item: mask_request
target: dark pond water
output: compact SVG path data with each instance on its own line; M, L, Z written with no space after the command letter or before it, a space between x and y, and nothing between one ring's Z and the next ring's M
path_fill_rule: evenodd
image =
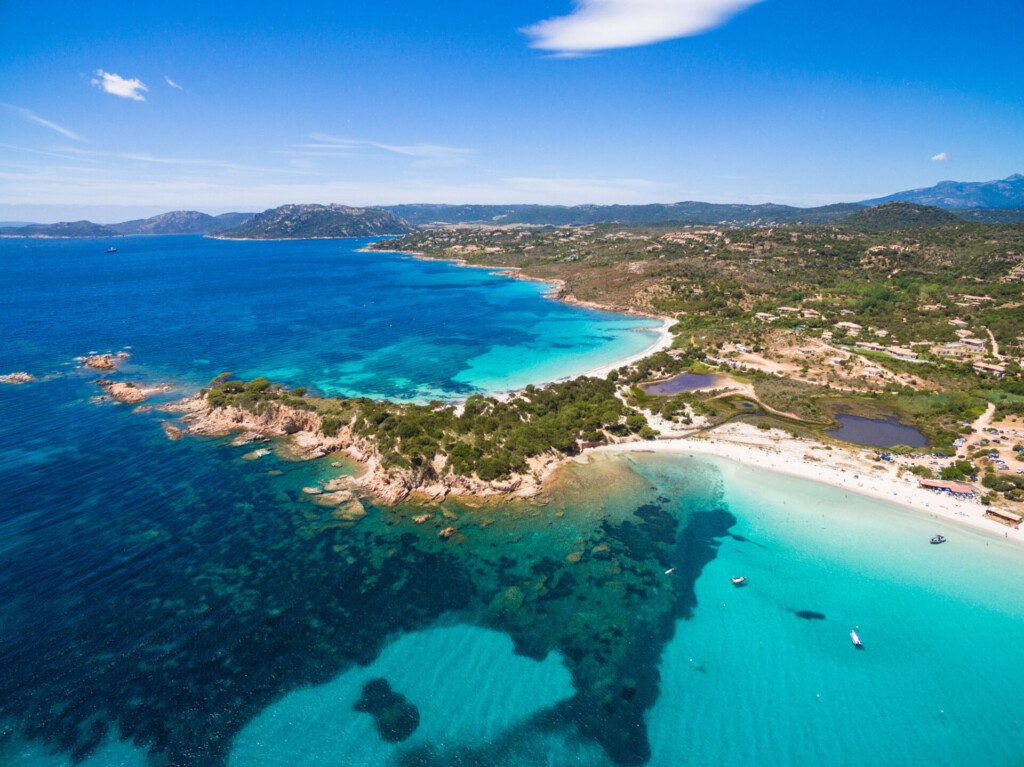
M898 445L906 445L910 447L925 447L929 444L927 437L915 428L900 423L894 418L875 419L849 415L837 415L840 426L828 432L830 436L856 444L877 447L892 447Z
M679 393L720 386L723 380L721 376L714 374L697 374L684 372L668 380L648 385L643 388L645 392L652 395L673 395Z

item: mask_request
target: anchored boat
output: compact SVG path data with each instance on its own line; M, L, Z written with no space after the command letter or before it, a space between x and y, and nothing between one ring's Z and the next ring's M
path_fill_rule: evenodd
M937 534L931 538L930 541L931 544L940 544L945 542L946 538L941 534Z
M853 644L857 649L864 649L863 643L856 631L857 630L850 630L850 637Z

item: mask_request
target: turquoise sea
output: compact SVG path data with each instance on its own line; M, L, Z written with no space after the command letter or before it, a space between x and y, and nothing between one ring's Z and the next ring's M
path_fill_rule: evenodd
M545 503L443 505L422 525L412 522L423 507L374 508L358 522L339 520L300 490L343 469L271 455L252 462L223 440L166 440L157 414L94 401L93 376L64 363L82 352L133 347L123 378L177 381L184 391L222 370L267 375L332 393L457 398L475 390L499 390L594 367L650 344L638 321L556 304L536 285L442 264L356 251L361 242L219 243L188 237L119 239L115 256L105 255L106 241L0 241L1 368L53 377L0 391L0 765L397 765L859 765L1020 765L1024 760L1020 730L1024 675L1015 650L1024 644L1023 551L1010 542L826 487L710 458L646 454L606 455L560 473ZM446 542L436 532L455 519L461 533ZM847 635L855 625L867 647L856 652ZM514 369L519 357L536 362L526 376ZM936 531L950 538L942 547L926 543Z

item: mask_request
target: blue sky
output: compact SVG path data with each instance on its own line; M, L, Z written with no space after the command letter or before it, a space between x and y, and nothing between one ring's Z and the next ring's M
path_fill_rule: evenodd
M888 0L610 0L486 2L464 0L221 4L206 2L9 2L0 5L0 219L50 220L87 217L105 222L172 209L256 210L288 202L461 202L626 203L690 199L811 205L876 196L945 179L986 180L1024 170L1024 4L1020 0L899 2Z

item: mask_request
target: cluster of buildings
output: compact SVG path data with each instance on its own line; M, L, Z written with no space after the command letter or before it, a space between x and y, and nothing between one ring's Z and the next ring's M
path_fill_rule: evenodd
M894 359L910 362L926 362L921 357L923 352L910 347L931 347L928 351L934 356L971 364L976 373L1002 378L1006 373L1006 367L1000 360L990 361L985 359L989 351L989 340L975 336L967 322L959 318L952 318L948 322L954 328L958 340L935 345L927 341L916 342L908 346L898 345L886 345L876 340L868 340L863 337L869 335L875 339L886 339L890 332L881 328L867 328L851 319L842 319L834 324L832 330L823 330L820 338L827 344L832 342L835 337L857 339L852 343L857 350L888 355ZM753 316L756 320L767 323L775 322L782 317L797 317L810 320L820 320L824 316L816 309L793 306L781 306L771 311L760 311ZM974 307L993 300L990 296L964 294L956 302L958 306ZM927 304L920 307L924 311L941 311L947 307L942 304ZM844 308L839 315L853 316L853 312Z

